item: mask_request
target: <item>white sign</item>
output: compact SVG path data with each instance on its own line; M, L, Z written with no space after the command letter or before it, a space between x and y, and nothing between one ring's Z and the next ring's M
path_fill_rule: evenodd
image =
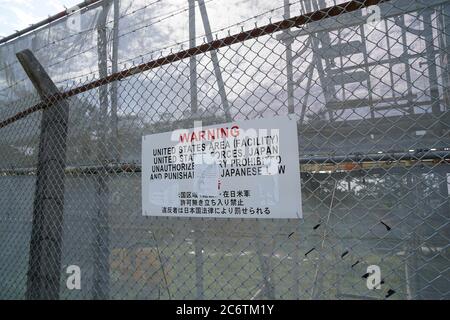
M143 136L142 141L142 203L143 215L152 216L237 218L302 218L297 129L296 121L284 116L264 119L241 121L205 127L195 123L193 129L182 129L165 133Z

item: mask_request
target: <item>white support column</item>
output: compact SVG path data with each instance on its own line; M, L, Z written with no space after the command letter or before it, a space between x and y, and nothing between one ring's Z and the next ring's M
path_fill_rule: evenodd
M196 56L194 55L190 57L189 65L190 67L190 87L191 109L191 114L196 116L198 109L197 86L197 77L196 60ZM189 4L189 47L192 48L196 46L196 41L195 36L196 38L195 25L195 0L188 0Z
M214 71L217 81L219 93L222 103L226 119L231 122L231 114L230 116L229 106L226 93L223 79L219 64L217 53L215 50L210 51L213 65ZM206 36L208 42L213 41L212 33L209 21L205 4L204 0L197 0L199 4L199 7Z

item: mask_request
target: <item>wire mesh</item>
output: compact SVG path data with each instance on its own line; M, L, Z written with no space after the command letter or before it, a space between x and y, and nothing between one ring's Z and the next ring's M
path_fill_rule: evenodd
M44 252L39 260L29 260L32 244L33 214L38 202L36 196L39 150L42 146L43 112L62 112L56 106L58 101L67 101L69 113L65 163L48 161L49 169L65 171L64 184L58 183L64 195L62 223L41 216L44 225L36 227L37 243L46 242L44 230L62 228L60 283L39 279L46 288L57 290L61 299L359 299L449 299L449 188L450 184L449 81L450 1L339 1L309 0L269 4L256 15L233 24L238 27L269 17L283 19L232 34L217 28L207 11L218 3L206 1L185 1L181 7L159 1L145 1L138 9L123 1L114 19L117 1L104 1L81 12L85 28L72 35L61 24L51 27L58 36L44 36L44 30L1 45L0 56L4 66L0 73L0 269L0 297L5 298L27 298L30 276L35 268L46 271L49 261L55 262L58 252ZM297 119L303 212L302 220L279 220L154 217L141 215L141 136L191 127L196 119L205 125L288 114ZM30 47L62 92L40 99L15 58L15 52ZM165 20L178 19L180 14L195 20L188 35L182 34L176 50L164 44L152 53L137 44L143 32L163 30L159 38L176 28L187 30L180 23L165 25ZM66 284L68 265L78 265L82 271L81 290L69 290ZM378 265L382 273L381 290L367 288L367 266ZM226 34L214 38L207 25ZM199 23L204 26L204 35L195 35ZM114 44L121 42L117 55L114 60ZM244 7L251 1L239 1L235 4ZM149 13L156 5L162 12ZM138 54L132 59L127 49ZM45 291L36 295L46 299ZM59 208L48 206L50 212Z

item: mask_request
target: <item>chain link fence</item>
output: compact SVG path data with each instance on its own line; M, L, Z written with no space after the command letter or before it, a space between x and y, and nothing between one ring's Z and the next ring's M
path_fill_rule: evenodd
M221 5L213 0L125 2L116 0L93 2L73 14L0 46L0 297L4 299L133 299L450 299L449 247L450 125L449 101L450 1L439 0L343 1L313 0L268 2L236 1ZM303 220L150 217L141 215L141 136L191 127L196 119L205 125L289 114L297 120L301 179ZM36 80L26 74L15 54L29 47L56 85L36 90ZM70 290L66 284L70 264L81 267L81 290ZM367 285L369 266L377 265L381 272L380 289L370 290ZM67 24L79 17L82 29L74 31ZM223 21L224 9L236 14L236 20Z

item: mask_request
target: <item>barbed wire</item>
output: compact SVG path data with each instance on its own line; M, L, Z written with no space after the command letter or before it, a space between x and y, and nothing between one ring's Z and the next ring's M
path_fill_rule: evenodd
M158 23L177 16L186 12L189 10L189 7L184 7L183 9L179 9L153 17L147 20L156 20L158 21L136 28L135 28L128 32L120 34L119 37L120 38L124 36L154 25ZM47 49L49 46L54 45L75 36L98 30L98 26L96 26L70 35L59 39L53 40L49 42L43 46L34 50L35 53L37 53L44 49ZM143 9L148 9L151 5L155 5L163 0L157 0L144 7L134 10L129 14L123 15L119 17L119 21L122 19ZM18 61L14 61L14 62L1 68L0 67L0 71L12 66L18 64ZM80 53L85 53L91 50L96 48L96 46L93 46ZM216 0L207 0L201 5L205 5ZM108 24L114 23L114 20L110 20L105 23ZM121 31L131 29L129 28L123 28ZM63 61L71 59L69 57Z
M34 49L35 53L39 52L44 49L51 45L53 45L71 38L71 37L78 36L85 33L97 30L97 26L92 28L89 28L69 35L59 39L53 40L47 43L43 46L39 48ZM149 7L162 1L163 0L157 0L150 3L127 14L123 14L119 16L119 21L124 18L141 10L149 8ZM38 32L42 32L46 28L52 27L52 24L45 27L33 32L26 35L26 36L30 36ZM0 69L2 71L7 68L17 64L19 61L15 61L12 63L7 65ZM12 43L10 42L4 44L0 44L0 48L8 45ZM114 20L110 20L105 23L107 24L114 23ZM81 11L93 10L88 8L83 8ZM73 15L73 13L69 15L68 14L67 18Z
M242 25L249 21L254 20L267 14L272 13L277 10L286 8L284 5L266 11L262 13L233 24L213 31L212 34L216 34L231 28ZM119 64L124 64L137 58L142 58L147 55L152 54L162 53L162 51L180 46L189 42L191 39L179 42L157 49L151 51L123 61L120 61ZM99 70L95 70L85 74L71 78L61 80L55 82L60 84L66 81L91 76L89 75L97 74ZM25 78L19 80L7 87L0 89L0 92L10 89L18 84L27 80L26 76ZM52 67L58 64L66 61L72 58L75 58L79 53L77 53L70 57L54 64L47 66ZM206 42L205 35L199 35L194 38L195 40L202 39L205 44ZM97 46L92 46L86 50L81 52L80 53L85 53L93 49L97 48ZM119 34L119 38L134 32L138 30L135 29L127 33L120 35ZM184 13L190 9L186 7L180 10L179 14ZM206 3L211 2L216 0L207 0L201 5L206 5ZM243 0L235 4L247 2L249 0ZM46 48L48 46L45 46L36 50L37 52L42 49ZM285 5L291 6L296 3L288 3ZM159 0L151 4L156 4L162 0ZM175 16L171 15L166 17L166 19ZM155 23L144 26L148 27L155 24ZM18 61L16 61L12 64L18 64ZM90 31L98 29L97 28L93 28ZM134 13L139 10L134 10L133 13ZM150 5L144 7L148 8ZM161 20L157 21L161 23Z
M141 27L137 28L125 33L119 34L117 40L125 36L148 27L153 26L161 22L177 16L186 12L189 10L189 7L185 7L184 9L174 10L173 12L153 18L153 20L158 20L154 22ZM77 57L81 54L83 54L95 49L97 49L97 45L94 45L82 51L72 55L64 58L64 59L52 64L46 66L48 69L62 63L70 60ZM9 89L18 84L26 80L27 78L22 79L18 80L14 83L8 87L0 89L0 92ZM201 5L205 5L216 0L207 0ZM10 65L17 65L19 61L15 61ZM47 45L39 49L42 50L48 47ZM95 30L98 28L94 28L90 30ZM0 70L6 69L6 67ZM36 52L40 50L35 50Z
M218 49L248 40L257 38L294 27L306 24L309 22L318 21L361 9L370 5L387 2L390 0L367 0L363 2L355 1L349 1L335 6L329 7L309 13L272 23L223 38L185 50L130 68L91 82L48 98L47 100L37 104L36 105L0 122L0 128L4 127L11 123L23 118L30 114L43 109L47 107L53 103L101 86L145 71L181 60L196 55Z
M124 68L126 68L126 63L139 59L143 59L145 56L152 55L161 55L165 51L177 48L182 50L184 45L189 43L191 39L181 41L173 44L156 49L139 55L125 60L119 61L119 65L124 65ZM216 30L212 31L212 34L215 34L217 39L217 34L220 32L227 31L230 35L230 29L236 27L241 26L250 21L261 17L267 14L272 13L277 10L284 9L286 6L282 6L265 11L262 13L246 19L242 21L238 22ZM81 75L66 79L57 81L57 83L60 83L81 78L85 78L89 76L94 74L98 74L98 70L94 70L87 73ZM204 35L200 35L193 38L196 40L202 39L203 43L207 43ZM296 3L289 3L288 6L294 5Z

